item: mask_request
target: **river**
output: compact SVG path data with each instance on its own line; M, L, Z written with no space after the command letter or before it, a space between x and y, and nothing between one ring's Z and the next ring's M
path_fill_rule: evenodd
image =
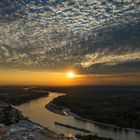
M140 133L138 133L132 130L127 131L123 129L114 128L110 127L107 127L95 124L88 122L83 121L75 119L73 116L64 116L51 112L45 108L46 103L47 104L55 98L56 98L65 94L63 94L54 92L49 92L51 93L47 96L49 97L44 97L34 100L31 101L27 103L22 104L19 106L17 106L15 107L22 111L23 115L27 116L30 120L40 124L45 127L47 127L59 134L63 134L62 133L68 136L72 136L76 134L84 134L84 132L82 132L68 128L67 128L60 126L54 124L55 121L58 122L71 125L71 126L75 126L79 128L84 128L91 131L91 134L95 135L96 134L99 136L103 136L105 137L112 138L115 140L140 140Z

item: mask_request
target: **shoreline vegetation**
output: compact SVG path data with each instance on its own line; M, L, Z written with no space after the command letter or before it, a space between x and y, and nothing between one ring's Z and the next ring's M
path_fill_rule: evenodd
M95 123L100 125L112 127L126 130L133 130L136 132L140 133L140 111L139 113L140 107L140 93L139 95L140 89L138 88L128 88L106 89L107 88L96 89L96 88L89 91L79 90L81 91L74 90L69 93L64 96L59 97L53 100L53 105L58 107L59 108L63 107L63 109L66 108L70 109L72 111L68 111L67 113L73 116L77 119L84 121L90 122L91 123Z
M63 107L61 107L53 103L53 101L49 102L51 103L46 104L45 108L54 113L61 115L66 115L63 110Z
M99 125L105 127L117 129L122 129L127 131L132 130L138 133L140 133L140 130L131 128L125 128L114 125L109 124L105 123L101 123L101 122L94 121L87 119L85 119L70 111L70 109L60 106L56 105L52 100L50 103L45 106L45 108L54 113L61 115L68 116L72 116L76 119L82 121L91 123Z

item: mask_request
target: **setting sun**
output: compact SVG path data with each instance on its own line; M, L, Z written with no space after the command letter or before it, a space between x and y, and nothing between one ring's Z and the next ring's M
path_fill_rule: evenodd
M74 78L75 76L76 75L72 72L68 72L67 75L68 78Z

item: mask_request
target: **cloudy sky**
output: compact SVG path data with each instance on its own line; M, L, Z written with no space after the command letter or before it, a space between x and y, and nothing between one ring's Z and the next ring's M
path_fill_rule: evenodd
M34 84L40 84L38 80L39 76L45 73L42 77L54 76L49 79L42 81L46 83L55 77L60 80L66 71L71 70L75 72L78 76L78 83L87 84L136 84L140 83L140 0L0 0L0 83L5 85L8 80L14 83L14 81L19 82L19 80L14 77L22 78L28 75L28 78L20 81L21 83L27 82L32 84L34 80L38 81ZM51 80L51 84L59 82ZM32 81L31 75L36 78Z

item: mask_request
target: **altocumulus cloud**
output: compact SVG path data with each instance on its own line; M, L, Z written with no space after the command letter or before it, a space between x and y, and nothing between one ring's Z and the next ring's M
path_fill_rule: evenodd
M31 67L42 69L64 69L69 66L73 67L79 71L89 73L98 73L100 68L100 73L120 73L126 71L127 73L129 67L129 72L135 72L140 70L140 20L140 4L139 0L133 1L129 0L129 1L120 2L116 0L112 0L108 1L104 0L63 0L14 0L1 0L0 3L0 65L3 67L21 67L28 69Z

